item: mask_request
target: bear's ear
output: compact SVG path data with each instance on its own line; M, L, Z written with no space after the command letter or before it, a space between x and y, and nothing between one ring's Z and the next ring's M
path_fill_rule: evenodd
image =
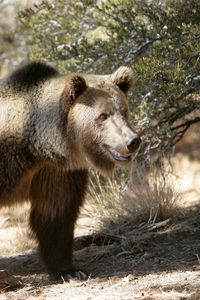
M64 91L67 96L71 98L70 99L72 102L76 100L86 89L87 87L85 79L81 76L77 74L73 74L71 75L66 77L65 86L65 87Z
M120 66L112 75L111 73L111 79L113 83L119 87L122 92L127 93L131 86L132 86L133 80L133 71L129 68L124 66Z

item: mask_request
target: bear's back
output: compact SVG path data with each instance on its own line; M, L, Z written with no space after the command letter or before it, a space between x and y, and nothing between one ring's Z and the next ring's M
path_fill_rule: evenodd
M37 86L38 82L43 82L53 77L59 76L59 72L52 67L43 63L39 62L33 62L20 68L13 72L7 79L7 83L11 86L13 86L18 89L19 88L24 89L28 88L29 89L32 87Z

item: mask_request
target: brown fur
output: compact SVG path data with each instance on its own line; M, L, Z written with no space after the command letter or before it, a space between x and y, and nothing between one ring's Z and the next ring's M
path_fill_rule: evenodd
M29 199L31 203L30 224L32 230L38 241L40 255L49 273L55 278L66 277L70 274L74 276L78 275L72 264L72 252L74 228L80 207L83 203L87 187L88 168L93 167L106 174L111 173L117 163L122 165L127 164L138 146L134 142L137 137L130 128L128 121L128 107L126 94L132 83L132 71L125 67L121 67L114 73L110 75L97 75L73 74L62 77L55 69L40 63L31 63L10 75L0 86L0 206L9 205ZM128 146L131 140L134 144L134 150Z

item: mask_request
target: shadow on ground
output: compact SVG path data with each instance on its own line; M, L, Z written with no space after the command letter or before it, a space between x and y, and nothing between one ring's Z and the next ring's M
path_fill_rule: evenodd
M142 234L135 234L109 244L109 243L98 245L94 243L74 252L74 258L75 264L90 274L92 278L101 278L117 276L121 278L131 274L138 277L144 275L163 272L170 272L175 270L183 271L199 269L200 265L199 254L200 256L200 226L199 207L193 213L189 215L183 220L175 224L171 224L154 232L146 232ZM25 283L30 282L35 284L38 280L41 286L50 284L47 276L38 261L36 253L30 251L19 255L0 258L0 268L8 271L13 275L20 276Z
M75 258L80 265L95 277L116 276L124 277L129 274L133 274L135 276L147 275L151 273L157 273L165 271L185 271L200 268L200 223L199 208L196 211L189 215L183 220L173 225L173 224L167 225L167 228L161 229L154 232L148 232L131 236L119 243L115 243L110 245L99 247L94 245L87 248L82 249L79 253L75 252Z

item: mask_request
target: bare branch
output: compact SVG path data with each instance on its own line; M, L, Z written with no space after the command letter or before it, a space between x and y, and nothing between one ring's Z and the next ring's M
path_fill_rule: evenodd
M172 131L179 129L183 127L188 127L189 125L189 127L194 124L198 122L200 122L200 117L197 117L191 120L188 120L184 123L183 123L171 128Z
M191 120L188 120L185 122L176 126L171 128L172 131L179 130L172 136L171 141L171 146L173 146L182 139L182 138L188 129L194 124L200 122L200 117L197 117Z

